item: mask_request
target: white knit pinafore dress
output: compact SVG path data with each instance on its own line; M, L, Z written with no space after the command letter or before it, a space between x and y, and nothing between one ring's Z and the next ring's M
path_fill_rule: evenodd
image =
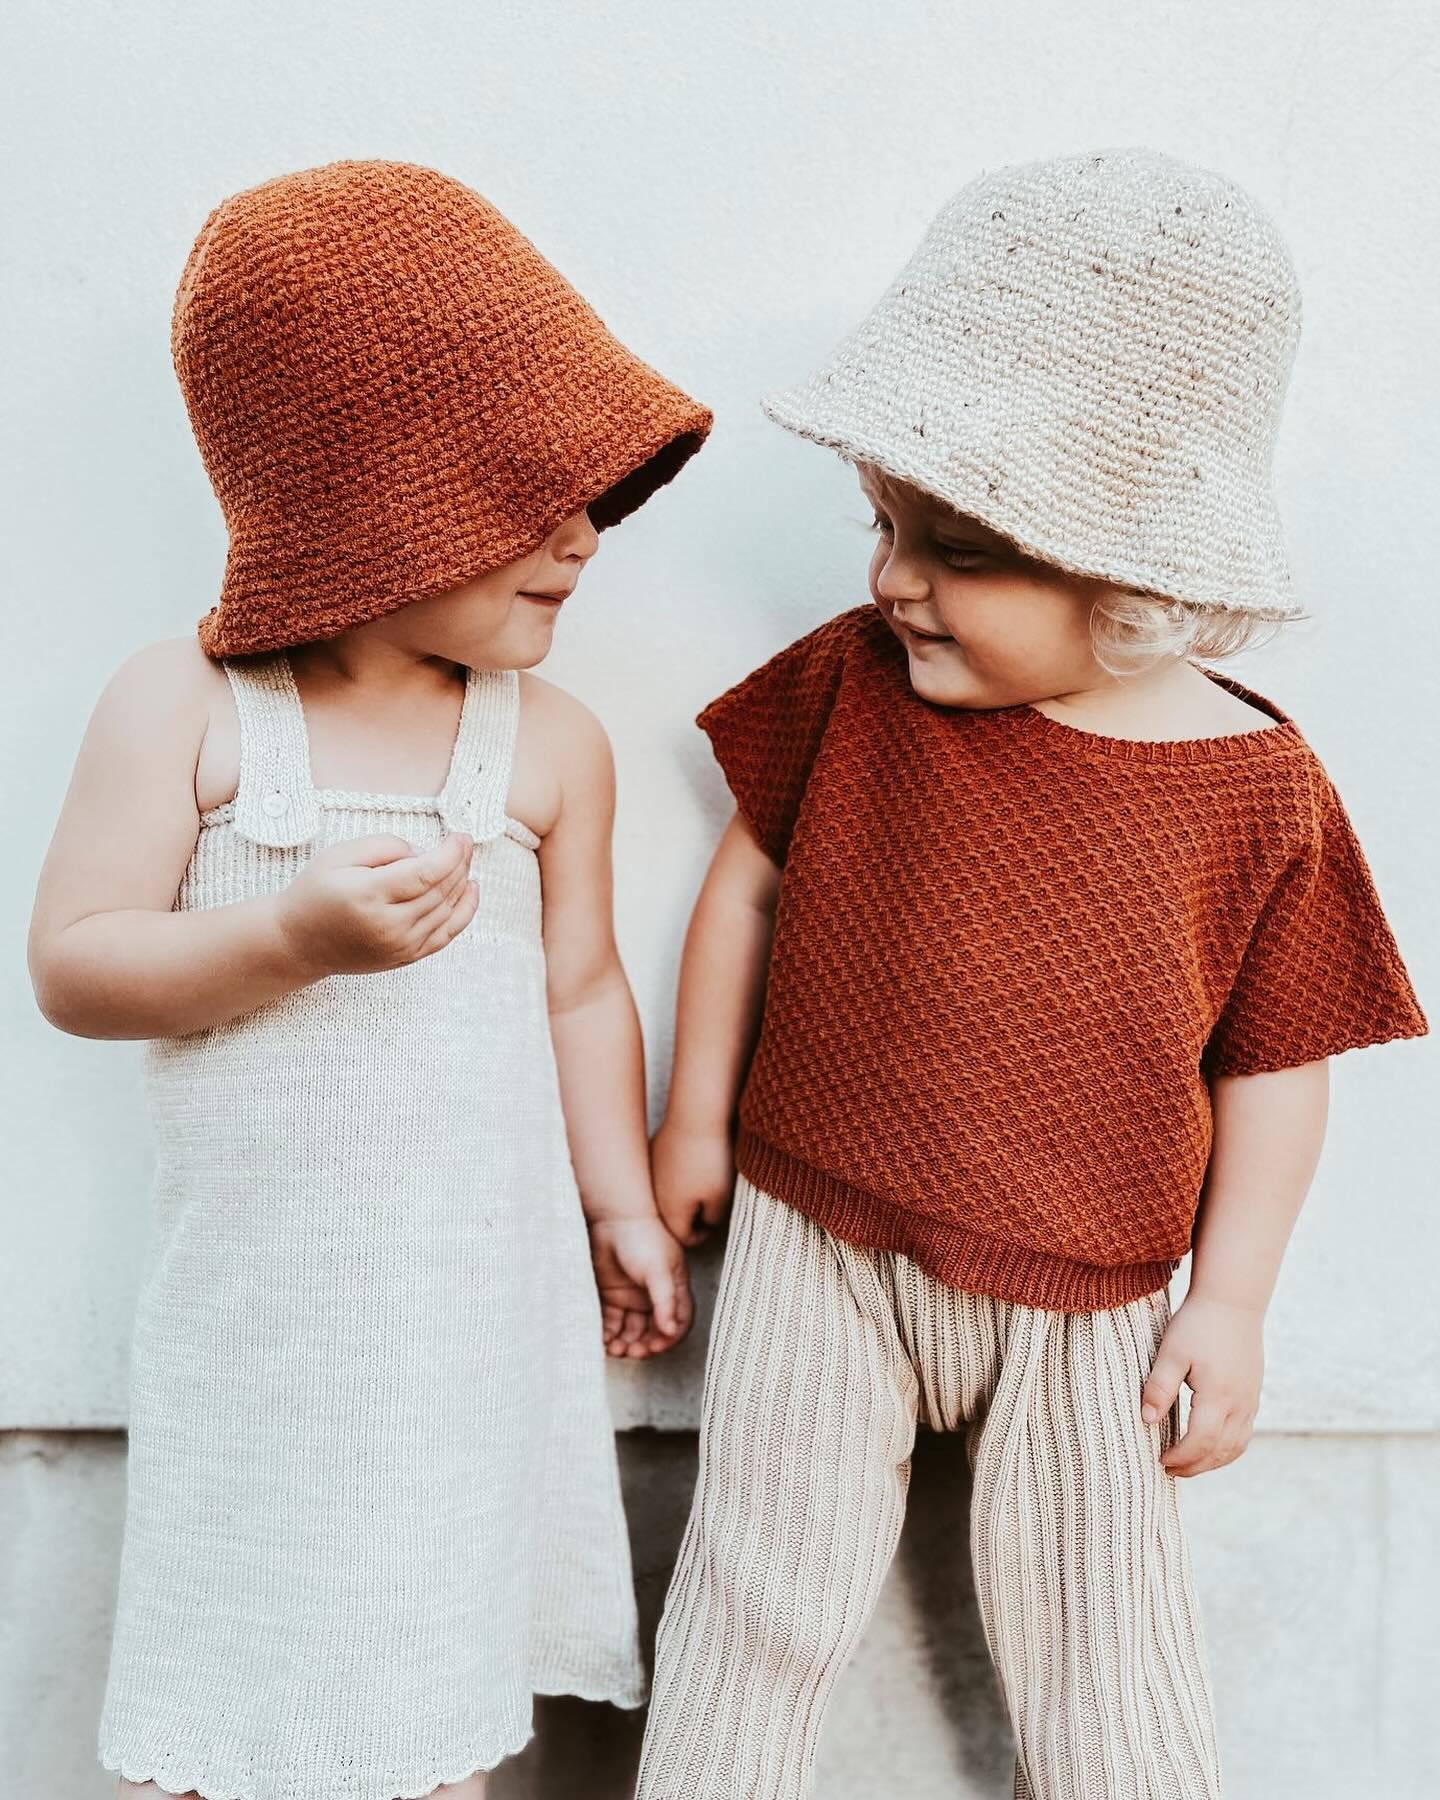
M389 832L425 848L453 828L473 834L480 907L467 929L439 954L393 972L332 976L228 1024L151 1044L147 1080L158 1150L155 1241L133 1336L127 1520L99 1758L128 1777L224 1800L409 1800L514 1754L530 1736L532 1693L570 1692L634 1707L644 1698L629 1557L605 1382L599 1309L565 1131L548 1023L536 836L505 812L519 705L513 672L470 673L448 780L435 799L314 790L303 713L285 657L227 665L242 733L237 799L206 814L176 907L203 909L282 889L324 845Z

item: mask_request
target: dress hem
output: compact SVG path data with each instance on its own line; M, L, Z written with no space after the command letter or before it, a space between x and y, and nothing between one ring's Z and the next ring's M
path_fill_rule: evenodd
M258 1790L220 1778L217 1786L213 1777L181 1775L143 1757L133 1762L123 1753L115 1753L101 1747L97 1759L101 1767L121 1779L135 1784L150 1783L170 1797L195 1793L202 1800L259 1800ZM478 1751L478 1759L457 1772L419 1778L425 1785L403 1782L398 1786L387 1784L353 1796L353 1800L424 1800L439 1788L457 1784L477 1774L488 1774L525 1749L535 1736L533 1725L507 1747ZM585 1690L577 1684L561 1681L555 1684L538 1684L531 1691L540 1698L574 1697L589 1703L614 1705L618 1710L635 1711L646 1705L646 1691L628 1688L618 1693ZM180 1786L166 1785L175 1780Z

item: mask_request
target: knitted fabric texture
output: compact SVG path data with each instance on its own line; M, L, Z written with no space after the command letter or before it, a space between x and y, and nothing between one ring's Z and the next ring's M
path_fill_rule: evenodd
M1278 708L1227 682L1278 722L1237 736L1166 742L1120 740L1073 729L1026 705L976 712L932 706L910 689L905 654L876 608L848 611L782 652L700 714L740 808L782 875L762 1030L741 1102L737 1160L743 1174L846 1239L906 1253L942 1280L1036 1306L1083 1309L1115 1305L1164 1285L1188 1247L1212 1135L1207 1078L1280 1069L1426 1029L1344 809L1313 752Z
M1007 168L974 181L949 201L883 299L814 377L764 403L777 423L918 487L1058 567L1179 601L1272 618L1296 615L1270 477L1273 445L1299 330L1300 295L1288 252L1270 219L1230 180L1145 149L1122 149Z
M970 1543L979 1615L1016 1741L1015 1800L1219 1800L1220 1786L1203 1634L1174 1480L1158 1460L1177 1434L1179 1407L1147 1427L1137 1404L1171 1311L1163 1290L1102 1313L1030 1309L942 1285L903 1256L852 1247L742 1179L738 1186L707 1365L697 1490L657 1641L654 1686L636 1800L800 1800L815 1793L812 1764L834 1689L872 1613L901 1532L917 1423L966 1434L973 1474ZM916 1790L880 1776L869 1791L888 1800Z
M426 849L450 829L474 834L478 913L442 953L390 972L328 978L227 1023L149 1046L147 1084L157 1151L155 1230L133 1337L126 1525L100 1759L132 1779L223 1800L409 1800L511 1757L530 1736L533 1691L640 1704L644 1682L589 1243L571 1166L549 1030L536 836L505 811L519 701L513 672L470 674L446 788L433 798L314 789L303 714L285 657L227 665L240 718L240 788L234 802L207 812L176 903L182 911L222 906L281 890L319 848L363 835L395 833Z
M673 477L706 438L712 415L617 343L588 304L494 207L464 186L428 169L386 162L344 162L283 177L227 199L211 214L191 252L175 299L173 357L195 435L230 533L221 603L200 624L201 645L214 657L260 652L335 635L529 554L564 520L587 507L598 529L617 523Z

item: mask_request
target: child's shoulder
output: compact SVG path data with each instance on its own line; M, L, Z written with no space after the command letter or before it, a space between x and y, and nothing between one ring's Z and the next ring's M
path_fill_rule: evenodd
M132 743L163 739L191 744L199 750L218 703L230 705L224 670L209 659L193 637L159 640L132 653L111 676L97 701L90 732L101 739L112 737Z
M567 804L574 803L603 817L613 805L614 763L608 734L597 715L576 697L554 683L528 670L519 675L520 713L510 794L510 810L545 840Z
M186 794L198 810L202 766L217 734L211 727L228 706L234 737L233 711L223 670L209 661L195 639L185 638L155 642L130 654L104 685L90 716L75 776L84 789L112 806L115 793L123 791L155 799Z
M589 758L609 755L609 738L604 726L592 708L553 682L526 669L519 676L521 730L531 727L544 736L552 748L561 754Z
M226 691L226 681L222 666L208 657L193 635L156 641L133 652L113 674L104 692L121 698L174 703Z

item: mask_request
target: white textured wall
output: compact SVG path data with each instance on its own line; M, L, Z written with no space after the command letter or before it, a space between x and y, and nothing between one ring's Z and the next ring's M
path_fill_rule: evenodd
M781 642L864 596L862 514L839 467L761 420L755 396L801 371L873 300L942 199L979 168L1042 154L1142 140L1226 168L1276 209L1295 247L1308 307L1279 470L1293 559L1314 619L1239 671L1297 715L1340 783L1428 1009L1440 1012L1433 825L1440 646L1429 535L1440 453L1435 356L1437 20L1425 0L1160 3L924 4L915 0L702 3L413 0L405 5L12 0L2 15L5 401L0 420L7 638L2 680L8 835L1 879L6 1177L0 1222L0 1426L59 1431L124 1423L125 1342L146 1212L147 1153L133 1049L63 1040L34 1014L19 948L37 867L88 709L112 668L143 641L187 630L215 596L223 539L167 362L169 300L190 239L216 198L280 171L350 154L429 161L484 190L536 239L630 343L718 410L713 442L679 483L608 540L562 624L551 673L596 706L615 738L622 782L618 840L622 938L649 1032L658 1093L668 1045L670 988L685 912L725 803L692 712ZM1326 1434L1306 1441L1306 1503L1297 1506L1278 1446L1230 1491L1286 1528L1318 1581L1333 1550L1368 1566L1412 1523L1424 1462L1387 1440L1440 1429L1435 1051L1427 1043L1364 1053L1338 1065L1332 1143L1273 1307L1265 1428ZM1198 1511L1201 1556L1246 1585L1259 1617L1277 1617L1275 1656L1335 1657L1279 1590L1273 1558L1244 1557L1244 1520L1215 1477ZM691 1423L698 1358L616 1383L622 1422ZM1367 1707L1396 1710L1412 1676L1421 1609L1400 1606L1372 1660ZM62 1483L83 1526L102 1458L80 1457ZM27 1509L46 1481L26 1464ZM1348 1537L1334 1514L1364 1502Z

